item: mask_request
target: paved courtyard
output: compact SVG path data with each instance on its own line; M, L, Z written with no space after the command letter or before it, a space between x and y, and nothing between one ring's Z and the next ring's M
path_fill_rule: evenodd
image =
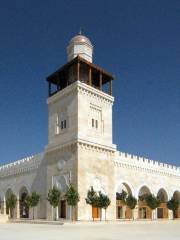
M130 222L114 224L100 224L96 223L94 224L88 223L57 225L50 225L28 224L19 223L11 224L0 224L0 240L61 240L59 239L66 240L122 240L126 239L143 240L155 240L159 239L166 240L171 240L180 239L180 221L166 221L162 222Z

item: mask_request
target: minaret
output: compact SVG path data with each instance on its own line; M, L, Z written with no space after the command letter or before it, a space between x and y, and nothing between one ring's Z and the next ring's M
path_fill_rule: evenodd
M112 205L115 201L115 195L112 186L114 186L114 167L112 158L116 148L112 140L112 108L114 100L112 93L112 86L113 76L106 70L92 63L93 46L90 40L84 36L79 34L70 40L67 48L68 62L63 66L49 76L47 80L49 87L48 97L49 131L48 144L46 148L46 152L48 168L47 172L48 186L51 187L52 183L58 185L63 194L65 186L69 181L72 182L80 194L80 202L78 203L77 214L78 220L91 220L92 209L84 202L87 195L87 191L92 185L96 191L101 191L109 196L113 202L108 209L108 219L115 219L115 206ZM66 207L67 215L71 212ZM52 210L48 206L49 212ZM64 206L64 202L60 207Z

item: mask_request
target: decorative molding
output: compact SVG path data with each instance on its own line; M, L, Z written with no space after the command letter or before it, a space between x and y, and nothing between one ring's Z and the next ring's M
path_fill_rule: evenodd
M61 99L62 98L71 94L75 91L78 93L95 98L96 99L99 101L99 100L102 102L107 104L107 103L112 105L114 101L114 97L111 96L93 87L79 81L75 81L75 82L71 84L65 88L48 98L47 101L48 104L51 104Z

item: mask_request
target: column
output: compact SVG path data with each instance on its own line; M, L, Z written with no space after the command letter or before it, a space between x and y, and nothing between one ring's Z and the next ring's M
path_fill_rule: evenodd
M109 93L112 97L112 80L110 80L110 86Z
M48 82L48 92L49 98L51 95L51 84L52 83Z
M77 64L77 81L80 81L80 61L78 59Z
M16 218L19 219L20 217L20 201L18 196L17 200L16 211Z
M139 208L138 210L138 205L134 208L136 209L131 210L133 211L132 215L133 213L133 219L136 220L139 218L138 214Z
M3 214L6 215L6 200L4 196L3 207Z
M168 219L172 220L173 218L173 211L168 209Z
M100 71L100 89L102 92L102 73Z
M88 83L91 87L92 85L92 70L90 66L89 69L89 76Z
M125 215L126 211L126 206L123 206L122 209L122 218L125 219L126 217L126 213Z
M157 219L157 208L153 210L152 211L152 219L155 220Z

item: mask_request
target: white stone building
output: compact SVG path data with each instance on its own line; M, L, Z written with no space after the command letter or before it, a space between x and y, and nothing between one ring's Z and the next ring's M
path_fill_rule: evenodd
M167 208L166 203L173 196L180 201L180 168L140 157L120 152L116 149L116 145L112 141L112 110L114 99L112 95L112 84L113 76L105 70L92 63L93 47L89 39L80 34L72 38L67 48L68 58L68 63L46 78L49 85L49 95L47 100L49 116L48 114L49 125L48 128L49 134L48 143L43 153L20 160L0 167L0 208L1 216L5 216L9 212L6 208L6 199L9 192L13 192L17 195L18 203L14 215L15 218L26 218L31 217L32 213L26 207L24 201L27 195L36 190L41 196L40 202L35 213L37 219L52 219L53 211L47 200L47 195L50 188L54 185L61 190L62 193L66 191L67 187L70 182L76 187L80 195L80 201L77 208L77 220L92 220L92 210L90 206L86 204L87 191L93 186L96 191L101 191L109 196L111 200L111 204L107 210L107 219L112 220L123 218L131 218L132 216L136 219L141 218L172 218L172 213ZM145 194L150 193L158 195L162 202L159 208L155 211L151 212L144 202L139 200L137 205L133 212L124 205L122 201L116 200L116 192L121 193L123 190L139 199ZM62 199L59 205L58 212L59 218L64 218L69 219L71 214L71 208L67 205L66 200ZM94 208L93 212L98 218L98 213ZM175 217L180 217L180 210Z

